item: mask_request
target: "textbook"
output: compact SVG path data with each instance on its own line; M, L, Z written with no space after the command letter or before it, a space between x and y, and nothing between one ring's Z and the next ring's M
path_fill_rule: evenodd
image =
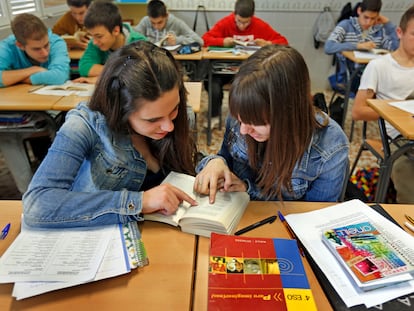
M401 251L394 247L390 240L375 227L372 223L366 221L360 223L348 225L331 229L325 230L322 235L323 241L355 281L365 283L392 276L403 273L412 272L414 268ZM392 284L396 281L390 281Z
M368 308L385 303L394 299L414 292L414 280L411 273L402 273L369 282L356 284L344 267L323 242L322 233L331 228L338 228L360 223L368 222L381 232L392 245L398 249L397 253L405 255L404 259L409 261L412 266L414 262L414 237L390 220L360 200L351 200L303 213L292 213L285 216L286 220L303 246L309 261L314 263L313 268L317 267L323 273L316 273L317 277L322 277L327 280L320 283L326 288L332 287L334 292L341 298L333 297L331 303L335 305L337 301L343 301L347 311L352 306L364 305ZM396 282L390 285L391 278ZM361 290L360 286L365 286L365 290ZM328 283L330 286L323 285Z
M171 215L164 215L160 213L144 214L145 220L157 221L169 224L173 226L179 226L183 232L209 237L212 232L227 234L233 233L239 222L249 202L249 195L245 192L217 192L214 204L210 204L208 196L201 195L193 193L193 188L195 177L185 174L172 172L164 179L163 183L170 183L195 198L198 203L198 206L190 206L185 202L181 204L175 214Z
M296 240L271 238L257 238L218 234L212 233L210 242L208 288L208 311L223 310L236 310L240 311L261 310L303 310L310 311L317 310L313 295L306 275Z

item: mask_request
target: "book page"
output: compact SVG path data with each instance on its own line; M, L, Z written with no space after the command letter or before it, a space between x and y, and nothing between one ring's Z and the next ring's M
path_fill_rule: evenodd
M198 227L202 226L206 230L202 232L198 231L193 233L208 236L211 231L216 231L226 233L233 230L238 223L249 201L249 197L247 193L243 192L236 192L232 193L218 192L216 196L216 200L214 204L209 204L209 197L204 195L200 195L193 192L193 188L195 177L189 175L172 172L164 179L163 183L169 183L184 191L191 196L198 202L198 206L190 206L186 201L182 204L174 215L166 216L159 213L148 214L144 215L145 220L153 220L175 225L180 225L183 231L190 232L188 227Z
M357 288L341 265L325 245L321 239L322 231L328 228L337 227L348 224L362 222L367 220L374 224L374 225L399 247L400 251L410 254L408 258L413 258L414 252L413 248L414 242L414 238L409 234L391 222L362 202L358 200L352 200L340 204L306 213L290 214L285 217L297 236L314 260L316 262L344 302L349 307L360 304L364 304L369 307L388 301L406 294L414 292L414 281L409 281L396 284L391 287L384 287L365 292Z

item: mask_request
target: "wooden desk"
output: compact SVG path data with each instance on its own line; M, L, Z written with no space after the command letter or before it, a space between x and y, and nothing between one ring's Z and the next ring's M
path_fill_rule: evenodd
M69 49L68 51L70 59L73 60L80 60L83 55L85 50L79 49Z
M133 270L129 274L56 291L18 301L11 297L13 284L0 284L0 310L72 310L78 311L95 309L100 311L111 310L131 310L140 309L140 306L146 310L190 310L193 276L193 269L195 254L195 236L183 233L177 229L163 224L147 221L141 227L142 236L150 261L148 266ZM0 255L4 252L20 231L21 201L0 201L0 218L2 227L7 222L11 222L11 228L9 234L5 240L0 241Z
M38 111L51 110L54 104L61 99L61 96L40 95L31 93L28 91L35 89L40 86L36 86L27 84L18 84L4 88L0 88L0 110L5 111Z
M208 107L207 130L207 145L211 145L211 129L212 107L212 82L214 74L222 74L233 75L237 72L222 72L220 73L216 72L214 68L217 63L232 63L234 62L239 64L243 61L249 58L251 54L244 53L237 55L227 52L212 52L204 48L203 51L203 59L209 60L208 79ZM222 117L220 113L219 118L219 128L221 128L222 122Z
M380 166L379 177L375 198L375 202L384 202L386 197L388 187L393 165L396 159L397 159L410 149L414 147L414 119L410 113L389 105L392 100L367 99L367 104L381 116L378 121L379 125L384 154L384 162L383 160ZM389 140L386 132L385 121L389 122L394 127L408 140L403 145L399 146L396 150L392 151L390 147Z
M280 210L285 214L298 213L305 212L324 207L333 205L335 203L299 202L285 202L283 205L279 202L250 202L246 211L238 226L239 229L275 214ZM198 247L195 287L194 310L201 311L207 310L208 292L208 282L209 244L210 240L208 238L200 237ZM304 257L303 262L318 310L325 311L333 310L316 277L306 259ZM256 237L272 237L289 238L289 235L278 218L274 223L257 228L245 234L245 236ZM414 209L413 205L385 205L383 206L393 217L397 222L402 224L405 220L404 213L411 213ZM409 230L405 230L412 234Z

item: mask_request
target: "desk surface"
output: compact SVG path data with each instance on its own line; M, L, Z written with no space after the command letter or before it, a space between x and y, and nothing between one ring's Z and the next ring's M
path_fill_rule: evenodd
M79 102L88 100L88 97L83 97L74 95L66 96L38 95L28 92L31 90L37 88L37 86L26 84L16 84L16 85L4 88L0 88L0 111L41 111L48 110L67 111L75 107ZM188 91L188 101L196 113L200 111L200 107L202 86L202 82L183 82Z
M51 110L54 104L61 99L61 96L41 95L30 93L30 89L31 90L35 89L40 86L37 86L26 84L18 84L4 88L0 88L0 110L13 111L19 110L22 111L38 111Z
M388 103L394 100L388 100L368 99L367 104L379 114L382 118L388 122L394 127L406 138L410 140L414 140L414 118L410 113L397 108L390 105Z
M285 214L304 212L332 205L332 203L294 202L285 202L283 205L279 202L250 202L250 203L243 217L237 228L242 228L248 225L275 214L280 210ZM194 310L207 310L208 263L209 243L209 239L200 237L199 239L197 263L194 304ZM306 259L303 262L318 310L328 311L333 309L330 304ZM244 236L257 237L273 237L290 238L279 218L273 224L265 225L249 232ZM405 222L404 214L407 213L413 214L413 205L381 205L400 223Z
M181 232L176 228L162 224L147 221L140 226L143 240L151 263L146 267L133 270L129 274L60 290L53 292L18 301L11 297L13 284L0 284L0 310L74 310L78 311L95 309L100 311L111 310L132 310L144 306L145 310L190 310L193 274L193 269L195 254L195 236ZM20 231L21 201L0 201L0 225L4 226L6 221L11 223L11 228L9 234L5 240L0 240L0 255L4 252Z

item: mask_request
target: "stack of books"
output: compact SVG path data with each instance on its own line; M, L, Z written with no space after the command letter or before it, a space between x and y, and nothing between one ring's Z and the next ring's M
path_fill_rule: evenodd
M376 306L382 310L404 310L402 303L395 308L395 303L391 302L400 297L414 293L414 237L390 220L389 214L380 215L386 213L378 204L375 209L358 200L353 200L343 203L306 213L290 214L285 217L290 226L306 249L311 263L320 282L335 309L345 309L353 306L352 310L363 310Z

